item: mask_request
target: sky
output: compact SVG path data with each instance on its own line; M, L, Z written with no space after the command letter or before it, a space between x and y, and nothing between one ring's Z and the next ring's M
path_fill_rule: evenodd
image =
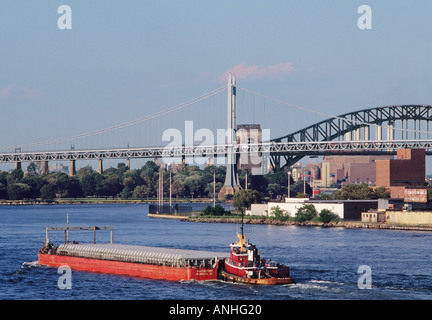
M245 1L211 0L103 1L99 0L85 1L67 0L57 1L3 0L0 5L0 148L67 137L110 127L163 110L225 85L228 72L234 72L239 86L297 105L334 115L378 106L432 103L431 79L432 65L432 2L420 0L409 1L395 0L349 0L311 1L291 0ZM282 129L288 134L311 124L310 114L298 115ZM371 29L360 29L357 23L362 14L357 11L362 4L371 7ZM57 11L62 4L71 7L71 29L60 29L58 23L63 14Z

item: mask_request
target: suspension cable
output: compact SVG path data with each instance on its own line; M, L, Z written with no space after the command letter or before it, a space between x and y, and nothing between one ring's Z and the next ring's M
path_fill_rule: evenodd
M284 101L274 98L265 95L245 88L237 86L237 88L272 101L278 103L300 110L324 116L330 118L337 119L353 123L359 125L372 126L384 128L389 128L396 130L408 132L421 133L430 134L432 131L424 131L412 129L408 129L380 125L346 118L340 116L336 116L322 112L314 110L304 107L288 103Z
M28 148L47 145L65 142L78 139L82 139L93 136L114 131L135 125L149 120L157 118L162 116L185 108L196 103L209 98L225 90L226 90L227 85L224 86L210 92L188 101L144 117L114 126L107 128L99 130L65 138L58 139L35 143L22 145L16 148ZM10 146L1 148L0 150L15 148Z

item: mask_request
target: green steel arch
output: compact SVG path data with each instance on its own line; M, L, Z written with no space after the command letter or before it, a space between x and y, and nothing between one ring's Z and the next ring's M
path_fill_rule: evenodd
M429 126L432 119L432 105L402 105L398 106L388 106L378 107L347 113L334 117L329 118L287 135L270 140L276 142L312 142L342 140L348 136L350 140L371 140L375 133L375 140L383 140L383 127L387 126L387 140L391 140L395 139L394 132L397 132L398 139L403 140L416 140L426 136L429 138ZM282 155L285 159L285 163L282 167L289 167L305 156L303 155L288 154L290 155ZM281 154L271 154L271 160L273 168L276 169L281 167ZM389 138L388 132L393 132Z

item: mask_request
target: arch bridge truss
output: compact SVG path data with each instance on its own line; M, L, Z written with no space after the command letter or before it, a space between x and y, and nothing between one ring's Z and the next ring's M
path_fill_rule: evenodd
M342 155L391 155L396 154L396 150L402 148L422 148L426 150L426 154L432 154L432 142L429 138L429 127L432 120L432 106L424 105L404 105L402 106L391 106L360 110L324 120L288 135L265 142L252 144L172 146L132 148L117 148L86 150L45 151L27 152L16 151L7 153L0 153L0 162L63 161L68 160L72 161L85 159L146 158L179 157L226 157L231 153L241 154L256 153L267 155L274 169L285 169L294 164L305 156Z
M288 145L292 143L300 143L307 144L307 148L316 145L318 150L308 152L272 152L270 159L274 169L290 167L306 155L348 155L352 154L375 155L387 155L396 153L397 148L426 148L426 154L432 154L429 128L432 117L432 105L402 105L400 106L389 106L379 107L352 112L329 118L287 135L272 140L275 144ZM285 161L282 166L282 157Z

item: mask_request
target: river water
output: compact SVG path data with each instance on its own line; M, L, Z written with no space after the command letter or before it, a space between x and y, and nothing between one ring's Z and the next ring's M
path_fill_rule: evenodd
M226 283L218 281L206 282L189 281L171 282L114 275L72 271L71 279L72 289L59 289L60 275L57 269L37 265L37 252L44 240L46 226L64 226L68 213L71 226L110 225L114 227L114 242L128 244L212 251L229 251L229 244L235 240L239 226L234 224L195 223L147 217L148 206L144 204L93 204L89 205L58 205L0 206L0 299L21 300L79 300L103 300L107 299L124 300L319 300L360 300L432 299L432 268L431 264L432 232L308 227L256 225L245 225L245 236L260 249L262 256L291 266L291 274L297 281L295 285L272 286L256 286ZM83 242L93 242L93 231L83 233L71 233L70 240L79 240ZM98 231L97 242L109 242L109 231ZM64 232L50 233L51 241L64 242Z

